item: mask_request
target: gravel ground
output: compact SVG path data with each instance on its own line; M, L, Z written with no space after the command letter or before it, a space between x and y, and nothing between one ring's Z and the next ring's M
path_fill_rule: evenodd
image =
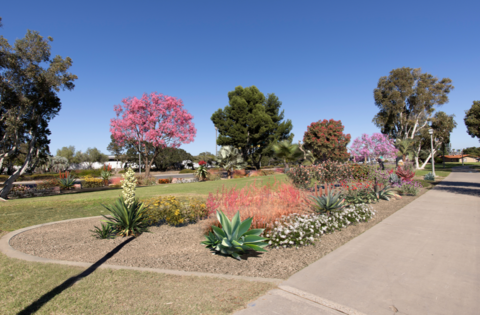
M355 225L328 235L323 235L315 245L298 248L274 249L268 249L268 253L255 253L243 256L244 260L238 261L230 257L214 255L200 243L204 238L203 233L206 223L205 221L192 225L182 227L160 226L151 228L151 233L145 233L128 243L120 251L107 261L108 264L129 266L179 270L259 277L285 279L357 236L395 212L418 197L427 190L423 189L418 196L405 196L398 200L388 202L382 201L373 205L377 214L371 221ZM94 263L127 239L119 238L108 240L100 240L91 236L93 227L100 224L100 219L96 218L55 224L38 228L19 234L10 241L11 246L20 251L31 255L53 259Z

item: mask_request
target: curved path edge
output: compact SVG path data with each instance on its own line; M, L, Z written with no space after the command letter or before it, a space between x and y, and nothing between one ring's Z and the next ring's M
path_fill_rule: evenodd
M102 216L94 216L92 217L88 217L64 220L46 223L20 229L9 233L0 238L0 252L11 258L20 259L25 261L45 263L51 263L72 266L88 268L92 266L92 263L58 260L40 257L27 254L13 248L10 244L10 240L17 235L30 230L44 226L72 221L83 220L97 218L102 218ZM241 276L222 274L197 272L152 268L123 266L117 265L103 264L98 267L103 268L119 270L121 269L128 270L142 271L159 273L183 276L188 276L207 277L240 280L272 283L277 285L286 280L281 279L252 277Z

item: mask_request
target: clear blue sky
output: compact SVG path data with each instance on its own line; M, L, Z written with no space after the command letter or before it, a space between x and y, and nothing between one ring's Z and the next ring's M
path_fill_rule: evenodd
M82 151L94 146L105 152L110 139L109 122L114 116L113 106L128 96L140 96L145 92L157 92L181 98L187 110L193 114L197 133L195 142L181 147L194 155L204 151L215 152L215 130L210 118L213 112L228 104L227 93L237 86L257 86L264 94L275 93L283 103L285 117L292 120L295 141L301 140L310 122L332 118L341 121L353 139L365 133L379 132L371 121L377 110L373 100L373 91L380 77L399 67L417 67L440 78L451 77L455 89L449 94L450 102L440 108L448 114L455 114L458 125L452 135L453 148L480 146L479 142L467 134L463 119L474 100L480 100L480 26L478 16L480 1L250 1L3 1L0 10L4 25L0 33L11 42L23 37L28 29L39 31L42 36L53 36L52 55L70 56L74 62L71 71L79 77L72 92L61 92L62 109L51 125L51 150L54 154L58 148L71 145Z

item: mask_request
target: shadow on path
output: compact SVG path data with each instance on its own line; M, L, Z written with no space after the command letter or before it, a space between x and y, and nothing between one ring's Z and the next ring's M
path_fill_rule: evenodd
M455 182L443 180L444 181L439 182L439 184L434 187L434 190L440 190L448 192L457 194L461 194L475 196L480 196L480 183L466 182Z
M96 270L100 266L117 253L126 245L134 239L134 237L131 237L120 244L91 266L87 269L81 273L76 276L70 278L65 281L61 284L42 296L17 314L18 315L22 315L33 314L38 311L41 307L47 303L52 299L70 287L76 282L88 276Z

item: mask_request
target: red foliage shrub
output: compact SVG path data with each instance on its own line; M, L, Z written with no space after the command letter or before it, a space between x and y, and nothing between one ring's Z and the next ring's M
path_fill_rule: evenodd
M171 183L170 179L166 178L168 179L159 179L158 182L160 184L166 184Z
M123 178L119 177L116 177L109 179L109 183L113 185L120 185L123 180Z
M308 211L305 203L306 197L306 192L302 191L287 183L281 183L276 181L273 185L258 186L256 182L241 189L232 188L228 189L223 186L215 195L210 192L206 204L211 216L215 214L216 210L221 210L231 219L236 212L240 210L240 215L242 220L253 217L251 228L263 228L270 229L275 221L285 215L289 215L295 213L304 213ZM217 224L212 219L212 223Z
M411 170L405 169L399 166L396 171L397 176L399 176L402 180L407 181L411 181L415 175L415 171L413 170Z

